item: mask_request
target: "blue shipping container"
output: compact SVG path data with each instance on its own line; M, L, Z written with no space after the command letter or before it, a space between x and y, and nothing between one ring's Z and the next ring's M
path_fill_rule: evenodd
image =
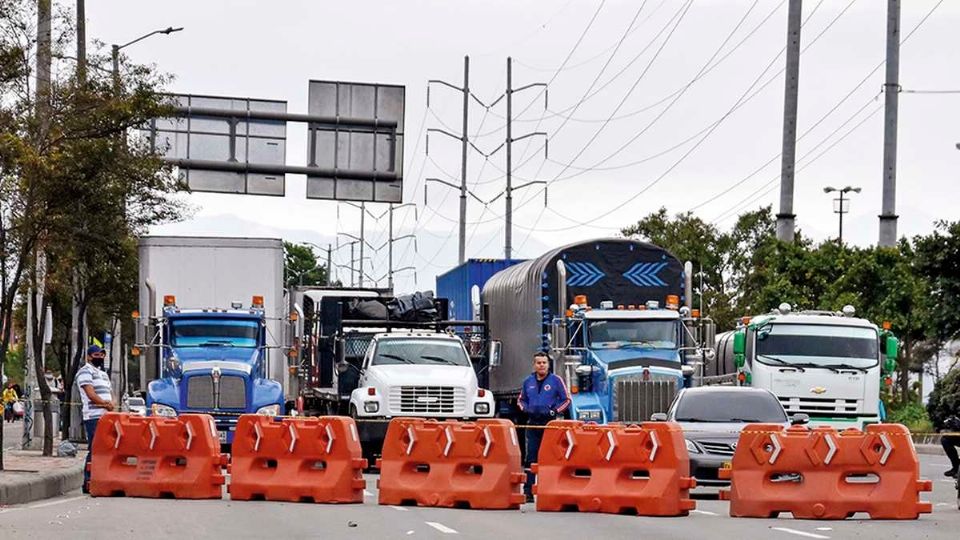
M450 318L457 320L472 320L471 289L475 285L482 289L485 283L496 273L511 266L526 261L521 259L468 259L465 263L437 276L436 281L437 296L450 299Z

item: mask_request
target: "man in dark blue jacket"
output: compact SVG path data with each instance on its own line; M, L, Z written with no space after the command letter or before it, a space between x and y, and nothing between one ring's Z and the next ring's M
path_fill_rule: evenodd
M564 417L565 411L569 408L571 401L563 380L558 376L549 372L549 356L544 352L537 352L533 359L533 373L524 380L518 400L518 407L527 414L529 425L544 426L551 420ZM526 454L526 466L537 461L544 430L539 428L529 428L525 430ZM528 471L525 489L528 501L532 501L532 487L535 475Z

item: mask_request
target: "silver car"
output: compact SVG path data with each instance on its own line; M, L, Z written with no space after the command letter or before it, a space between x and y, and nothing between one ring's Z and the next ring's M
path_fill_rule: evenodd
M679 423L683 430L690 459L690 473L700 486L728 485L730 481L718 479L718 469L729 465L733 458L740 432L749 423L771 423L784 425L803 424L809 421L807 415L799 414L790 419L778 399L768 390L743 387L716 386L684 389L679 392L667 413L654 414L653 420L667 420Z

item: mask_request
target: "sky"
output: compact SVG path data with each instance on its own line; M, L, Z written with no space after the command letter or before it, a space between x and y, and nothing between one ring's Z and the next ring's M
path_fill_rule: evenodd
M87 0L87 38L121 44L154 29L182 25L183 32L152 37L123 50L131 62L150 64L173 76L170 92L287 100L289 112L306 112L308 79L404 84L406 88L404 200L416 205L395 210L394 235L416 235L394 243L394 268L415 267L396 274L396 290L433 289L435 276L457 265L458 193L434 182L424 191L425 177L460 183L460 143L433 133L426 155L427 128L461 131L463 94L434 85L427 108L427 80L439 79L462 85L464 55L470 55L470 89L480 101L490 104L505 91L506 57L513 57L513 87L547 82L546 100L540 86L514 94L514 138L537 130L548 134L547 153L540 135L514 143L514 184L547 181L546 199L539 183L514 192L514 257L528 259L560 244L612 235L663 206L671 213L690 211L721 228L731 227L739 213L772 204L776 214L781 151L787 0L521 0L181 1ZM881 200L886 2L875 0L805 0L801 44L795 210L798 228L817 242L837 235L837 218L824 186L860 186L844 219L844 240L862 247L876 243ZM960 160L960 33L960 1L908 0L902 6L897 214L900 236L928 233L936 220L958 218L955 200ZM359 209L343 203L304 199L304 177L289 174L284 198L195 193L184 196L194 210L186 221L154 227L150 234L264 236L336 246L339 233L359 235ZM503 257L504 198L485 204L470 199L467 220L467 257ZM388 257L386 204L367 205L365 272L384 286ZM480 200L491 201L504 190L505 152L486 156L470 150L467 183ZM468 133L478 148L487 154L505 140L505 102L489 108L471 102ZM288 125L287 161L292 165L305 164L305 126ZM334 252L335 264L349 265L349 248Z

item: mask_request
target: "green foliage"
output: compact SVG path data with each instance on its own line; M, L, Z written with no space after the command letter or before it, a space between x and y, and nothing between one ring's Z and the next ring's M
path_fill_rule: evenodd
M4 364L4 371L10 382L21 383L25 380L25 376L24 355L22 347L11 347L7 352Z
M917 433L929 433L933 431L933 425L926 411L923 406L916 402L904 403L900 408L888 410L887 423L896 423L905 425L911 431Z
M317 256L312 247L306 244L295 244L291 242L284 241L284 277L286 287L301 286L323 286L328 284L328 278L325 266L318 264Z
M960 368L953 368L948 374L935 384L934 388L929 397L927 405L927 412L931 421L937 429L941 429L945 420L950 416L960 416Z

